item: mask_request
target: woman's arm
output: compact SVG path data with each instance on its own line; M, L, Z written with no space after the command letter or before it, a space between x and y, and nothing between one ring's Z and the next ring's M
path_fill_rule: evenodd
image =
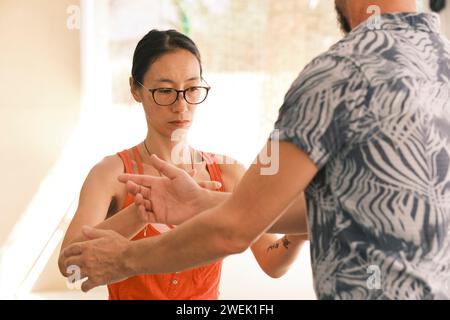
M295 202L294 202L277 222L267 231L267 233L288 234L295 234L301 236L307 236L308 234L306 202L304 193L302 192Z
M121 160L116 157L108 157L94 167L89 174L84 183L81 191L77 210L73 219L65 235L61 248L61 252L71 244L87 240L82 231L82 226L94 226L99 229L109 230L113 230L130 239L145 227L146 223L137 212L136 206L134 204L116 214L112 217L106 220L107 214L114 196L117 192L117 187L122 187L117 181L117 176L123 169ZM62 264L61 254L58 261L60 272L67 277L67 273ZM126 188L122 190L126 193Z
M266 233L261 236L251 247L252 252L262 270L268 275L273 278L279 278L286 274L290 267L296 259L304 242L308 240L308 234L294 235L286 235L280 239L275 235ZM245 169L242 165L231 159L227 159L227 163L233 163L220 166L225 175L225 187L232 185L234 190L245 173ZM301 209L303 212L305 208L303 192L298 200L291 206L290 210L300 217Z
M308 235L286 235L279 239L274 235L264 234L250 247L261 269L268 275L273 278L279 278L285 275L297 258L300 251L303 245L308 239Z

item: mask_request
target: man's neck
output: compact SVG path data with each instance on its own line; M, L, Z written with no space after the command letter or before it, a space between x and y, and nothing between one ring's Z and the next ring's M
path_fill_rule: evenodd
M375 14L398 13L408 13L417 12L417 6L415 0L362 0L355 1L351 0L347 2L346 8L348 13L349 20L352 29L356 28L357 26L365 21ZM369 6L377 6L371 8L379 8L378 12L374 10L373 11L369 10Z

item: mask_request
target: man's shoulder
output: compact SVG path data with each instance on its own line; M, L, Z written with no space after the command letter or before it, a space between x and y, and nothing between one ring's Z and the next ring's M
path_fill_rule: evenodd
M359 68L359 57L372 54L363 48L365 48L363 41L366 37L365 32L356 32L349 34L334 44L326 51L319 55L310 62L305 69L313 69L322 65L331 64L338 64L339 66Z
M331 49L316 57L308 64L305 67L293 84L291 90L306 92L314 92L344 84L350 80L357 81L365 81L365 76L363 71L353 57L349 55L342 54L339 49L332 47Z

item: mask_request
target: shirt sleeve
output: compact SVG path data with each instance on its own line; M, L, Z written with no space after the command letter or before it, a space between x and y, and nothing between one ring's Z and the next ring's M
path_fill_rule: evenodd
M345 58L330 56L322 56L316 59L303 70L286 95L284 103L280 110L279 117L274 130L271 135L271 139L293 143L310 157L319 170L333 157L337 155L343 147L351 143L358 126L358 120L370 100L369 84L362 71L351 61Z

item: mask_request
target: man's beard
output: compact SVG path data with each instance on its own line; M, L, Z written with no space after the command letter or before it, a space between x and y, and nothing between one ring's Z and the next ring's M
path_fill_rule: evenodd
M339 23L340 29L341 29L343 33L348 34L352 31L352 29L348 20L336 4L335 10L336 8L337 18Z

